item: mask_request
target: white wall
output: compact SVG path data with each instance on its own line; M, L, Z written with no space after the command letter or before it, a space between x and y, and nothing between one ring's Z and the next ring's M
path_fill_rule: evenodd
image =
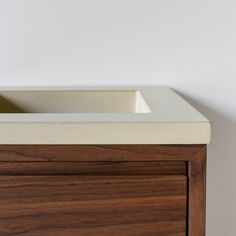
M208 213L207 236L236 236L236 230L236 93L236 0L0 0L0 86L81 85L167 85L172 87L182 94L213 121L213 140L209 148L208 175Z

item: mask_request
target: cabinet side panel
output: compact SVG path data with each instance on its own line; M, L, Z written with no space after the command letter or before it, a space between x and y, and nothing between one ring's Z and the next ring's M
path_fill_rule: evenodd
M200 149L198 154L195 159L189 161L189 167L188 165L189 170L188 183L189 194L188 201L188 209L189 207L188 215L189 221L188 228L189 236L205 236L205 231L206 199L206 145Z

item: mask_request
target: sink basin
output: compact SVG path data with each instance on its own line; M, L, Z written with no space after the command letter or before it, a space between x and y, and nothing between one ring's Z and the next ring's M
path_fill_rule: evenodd
M139 91L135 90L119 91L121 90L112 90L107 91L103 90L92 91L86 90L88 91L2 91L0 94L0 113L151 113L150 109L142 95Z
M166 87L160 86L140 87L142 86L116 86L112 87L108 86L90 87L48 87L5 88L0 88L0 143L3 144L114 144L201 144L209 143L210 139L210 124L207 119L171 89Z

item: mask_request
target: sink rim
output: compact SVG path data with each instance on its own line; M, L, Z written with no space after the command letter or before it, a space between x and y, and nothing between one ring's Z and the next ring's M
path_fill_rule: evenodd
M118 114L121 113L150 113L151 111L145 99L142 95L140 91L136 90L102 90L98 89L94 90L70 90L10 90L0 91L0 107L0 114L64 114L68 113L73 114L80 114L87 113L85 114L114 113Z
M85 86L79 87L9 87L4 87L0 88L0 92L13 91L77 91L92 90L90 91L105 90L105 91L120 90L124 91L131 90L135 90L141 93L148 105L151 111L150 113L0 113L0 122L6 123L80 123L197 123L209 123L209 120L205 117L171 89L165 86Z

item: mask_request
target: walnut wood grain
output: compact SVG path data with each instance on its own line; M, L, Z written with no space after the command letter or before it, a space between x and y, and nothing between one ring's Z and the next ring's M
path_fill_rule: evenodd
M157 160L162 161L186 161L190 160L195 159L198 154L200 149L204 148L204 145L0 145L0 161L153 161Z
M188 228L189 236L205 236L205 224L206 218L205 220L206 204L206 146L199 150L198 154L194 160L189 161L189 172L188 170L189 182L188 198L189 204L188 202L189 210L189 214L188 218L189 222Z
M108 162L97 162L91 161L93 162L0 162L0 175L77 175L141 175L187 175L187 166L186 162L176 161L171 162L169 161L160 161L138 162L114 162L116 161Z
M73 235L99 235L106 236L110 235L139 236L149 235L168 236L205 236L205 209L206 179L206 145L0 145L0 235L6 236L15 235L51 235ZM86 200L98 203L96 197L103 196L106 209L95 216L87 213L87 221L80 223L78 228L68 219L77 219L77 212L82 205L81 195ZM176 204L176 199L185 199L181 203L186 200L188 202L184 205L185 219L176 220L176 219L161 220L156 212L146 212L149 206L155 207L162 206L165 212L170 215L178 209L183 211L182 207L172 208L172 204ZM109 203L113 207L118 206L113 198L128 199L129 203L122 205L122 216L125 220L125 207L127 207L127 213L130 218L130 223L117 223L115 217L115 223L110 224L108 220L113 216L109 208ZM133 214L137 214L136 208L140 199L146 200L141 203L140 215L135 215L134 220L131 222ZM182 184L182 178L187 178L186 183L180 188L178 184L174 187L174 183L179 180ZM142 217L146 215L153 216L156 220L146 222ZM87 223L95 220L95 227L87 227ZM67 227L60 228L60 223L68 222ZM55 217L58 222L59 226L53 225L52 221ZM41 225L37 225L36 216L34 212L38 213L39 221ZM152 203L146 201L150 198L155 199ZM14 222L18 222L18 228L14 226ZM63 206L62 211L56 210L61 208L57 206ZM73 207L76 212L69 212ZM56 214L62 215L57 219ZM160 213L160 209L156 208L157 212ZM48 206L51 211L46 211ZM166 201L164 205L158 205ZM47 228L47 222L51 222ZM164 183L161 188L160 182ZM120 177L120 184L117 182ZM74 182L76 187L72 187ZM111 208L115 212L116 208ZM139 181L141 185L137 185ZM187 192L185 186L187 184Z
M187 176L110 176L109 178L106 176L0 176L0 236L20 235L29 236L49 235L66 236L77 235L82 236L91 235L106 236L110 235L119 236L145 236L149 235L170 236L186 236L186 232Z

